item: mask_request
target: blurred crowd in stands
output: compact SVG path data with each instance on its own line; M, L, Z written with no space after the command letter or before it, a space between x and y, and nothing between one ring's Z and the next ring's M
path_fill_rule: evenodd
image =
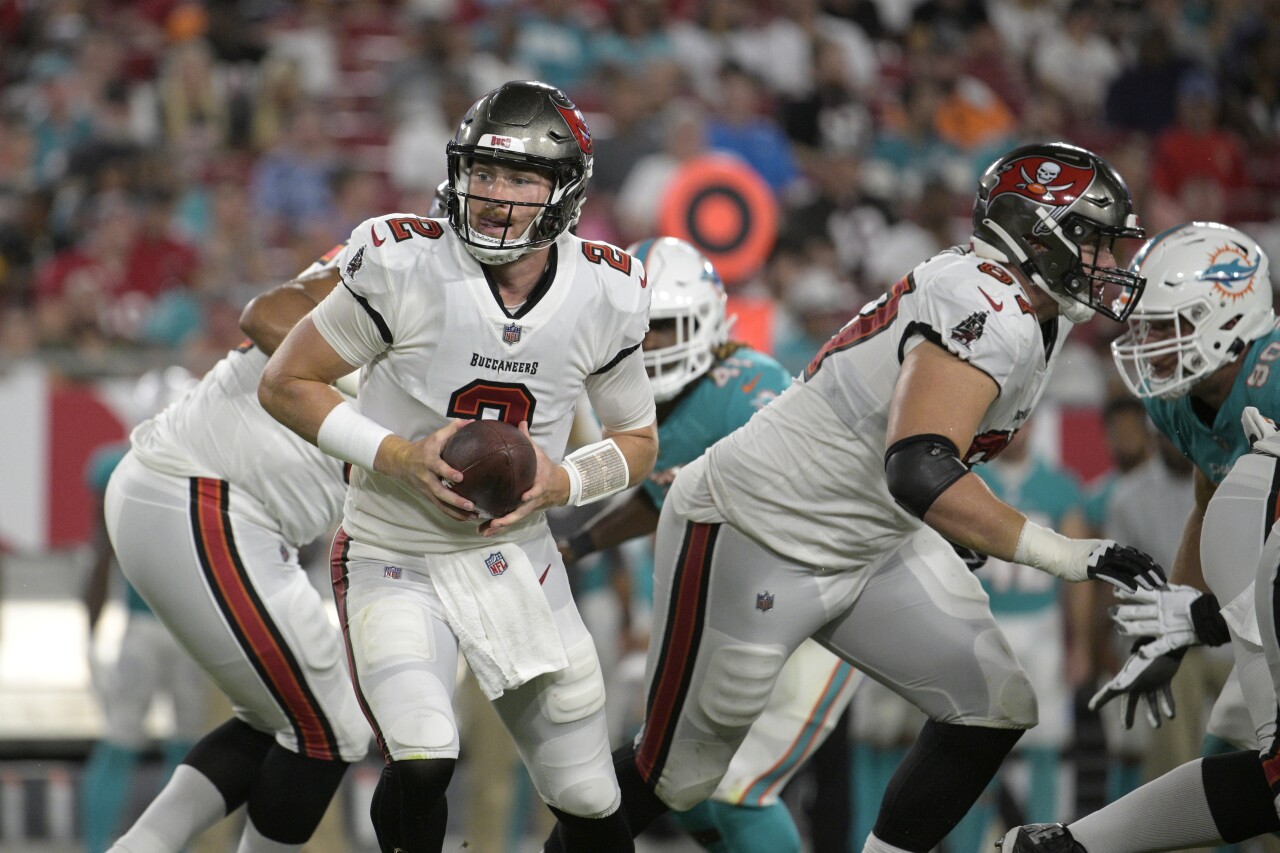
M663 188L681 162L710 149L738 154L767 180L782 209L780 233L768 265L735 290L770 295L794 322L774 349L801 362L850 313L931 252L967 240L974 180L995 156L1020 140L1061 139L1096 149L1128 179L1149 234L1194 217L1239 224L1275 251L1275 190L1280 184L1280 2L1273 0L335 0L0 0L0 357L71 354L79 364L104 363L113 351L176 351L197 372L236 342L239 308L254 294L295 274L372 214L398 210L425 213L443 172L445 145L470 101L508 78L536 78L563 87L585 111L595 139L595 169L580 234L621 244L653 234ZM1093 341L1115 334L1111 326L1094 330Z

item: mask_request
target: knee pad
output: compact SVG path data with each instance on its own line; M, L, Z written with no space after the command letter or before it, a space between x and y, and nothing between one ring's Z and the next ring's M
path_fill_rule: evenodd
M961 708L963 720L939 720L939 722L961 722L965 724L1025 729L1034 727L1038 722L1038 703L1031 681L1013 653L1000 631L988 631L979 637L975 645L978 661L989 692L990 706L986 714L974 715Z
M543 712L549 721L556 724L570 723L586 718L603 707L605 700L605 686L594 644L589 635L585 635L566 649L568 664L566 668L551 675L552 685L541 693Z
M727 645L714 650L698 694L698 705L713 724L731 729L750 726L763 710L786 659L782 651L767 647L743 645Z
M382 734L388 751L395 760L411 761L431 759L443 760L454 756L440 754L449 751L457 741L457 732L452 719L443 713L427 707L408 707L401 713L393 716L390 722L383 727Z
M1027 729L1034 727L1038 722L1038 702L1032 686L1026 674L1021 671L1011 675L998 688L994 697L996 708L1003 716L1004 721L1016 728Z
M656 792L663 802L675 811L689 811L699 804L708 800L716 789L719 783L719 778L695 780L684 783L684 786L677 789L674 785L661 781L657 785Z
M585 818L595 819L609 815L618 808L621 802L621 794L615 780L605 777L596 777L581 780L569 786L557 794L555 806L566 813Z

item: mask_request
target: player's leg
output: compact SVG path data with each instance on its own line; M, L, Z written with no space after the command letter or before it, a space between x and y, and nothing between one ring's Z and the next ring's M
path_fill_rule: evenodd
M340 530L333 551L333 579L340 620L343 625L359 702L369 720L386 763L371 803L371 817L381 850L439 851L443 843L448 812L446 792L456 767L460 744L453 706L459 647L430 578L427 559L394 553L351 540Z
M770 853L800 850L799 834L786 806L779 801L779 795L803 763L825 741L848 705L861 677L850 665L816 643L807 640L788 658L760 718L753 724L712 797L688 811L672 813L675 821L708 850Z
M687 810L713 793L750 728L765 707L784 662L798 645L852 597L856 579L843 572L821 580L809 569L787 562L726 525L687 524L666 506L659 522L658 549L655 555L654 630L648 654L646 720L640 741L615 752L615 764L633 833L638 832L667 807Z
M154 627L162 633L163 639L157 639L157 644L163 644L166 663L164 674L164 688L169 694L173 709L174 725L172 736L164 746L166 780L185 755L207 729L207 712L209 701L210 681L198 664L176 641L168 630L160 623Z
M1032 827L1015 828L1003 842L1002 851L1049 851L1048 839L1070 839L1070 853L1141 853L1239 841L1280 828L1274 793L1268 781L1276 775L1269 766L1275 759L1276 674L1280 674L1280 657L1273 599L1280 560L1280 534L1273 530L1256 562L1252 609L1240 606L1250 598L1245 580L1229 572L1227 555L1248 551L1257 529L1273 512L1275 460L1264 456L1244 457L1219 488L1206 515L1202 541L1206 577L1228 598L1223 610L1231 634L1241 692L1261 741L1262 751L1248 750L1210 756L1184 764L1059 832Z
M874 678L868 678L855 694L852 704L851 737L853 744L851 845L853 850L861 850L872 831L883 794L896 770L927 719L922 711Z
M342 662L340 637L328 622L318 597L290 549L283 550L277 534L248 520L237 508L239 499L225 482L199 479L187 480L157 474L125 457L123 479L114 477L107 493L107 521L122 568L149 606L231 700L241 726L224 727L210 737L231 742L227 749L235 759L223 762L218 750L196 747L169 783L201 803L191 811L213 816L216 798L224 815L248 799L250 823L269 839L298 848L314 827L311 808L276 809L277 796L259 784L250 756L265 762L274 743L306 760L292 769L289 783L306 802L320 801L317 819L348 762L359 758L367 748L367 729L359 715ZM188 784L188 766L208 784ZM259 750L261 736L266 735L267 750Z
M554 849L582 853L634 850L630 830L620 807L621 797L613 768L605 709L605 686L596 649L572 598L567 576L550 536L521 543L534 565L551 564L541 587L547 599L568 658L568 667L558 672L542 675L494 700L493 705L513 739L536 790L558 819L553 833Z
M147 623L156 621L150 614L130 612L115 663L100 681L100 697L105 729L103 739L96 744L87 762L82 782L82 824L86 850L95 853L105 850L119 833L121 816L132 790L135 770L148 739L144 723L160 677L160 665L148 636Z
M982 792L1024 730L1036 724L1036 700L1029 681L991 615L982 587L947 542L931 530L923 529L878 566L872 567L856 602L814 636L923 710L929 719L891 781L873 832L863 850L875 853L930 851L944 839Z

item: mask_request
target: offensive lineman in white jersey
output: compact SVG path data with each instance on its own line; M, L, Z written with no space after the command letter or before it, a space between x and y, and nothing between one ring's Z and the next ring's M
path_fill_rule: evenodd
M247 818L238 853L298 852L314 831L350 763L363 758L371 735L351 691L339 632L330 625L321 600L298 561L297 547L328 533L339 516L346 489L341 464L280 426L259 405L256 388L268 354L290 326L333 286L332 276L303 277L257 299L247 307L241 322L253 340L228 354L186 396L132 431L132 448L112 474L105 495L105 521L122 571L158 617L230 699L236 716L196 743L142 817L109 849L115 853L175 853L218 820L247 803Z
M655 561L655 627L647 661L647 718L638 740L614 756L631 827L637 832L665 808L686 809L710 795L767 699L782 665L805 638L812 637L926 711L929 720L893 778L864 851L925 853L938 845L982 791L1023 730L1037 723L1036 699L1025 675L992 617L981 587L946 540L1074 581L1098 578L1128 589L1164 584L1163 572L1147 555L1109 540L1070 539L1038 525L995 497L967 466L998 454L1029 414L1042 393L1069 326L1099 313L1120 320L1141 295L1143 280L1115 267L1113 240L1140 237L1127 187L1110 166L1082 148L1056 143L1019 147L994 163L981 178L974 211L973 250L946 250L916 267L879 300L868 305L820 350L798 382L678 475L660 515ZM1109 307L1117 296L1126 296L1120 313Z
M642 481L654 464L657 446L654 400L639 349L647 328L649 294L642 265L614 246L582 241L568 232L578 218L592 164L590 134L579 111L558 88L519 81L492 90L473 105L448 147L448 222L403 215L376 217L358 226L339 261L343 282L284 342L264 371L260 395L269 412L326 451L356 466L334 551L334 585L360 700L387 762L373 800L372 817L382 851L440 851L447 817L445 794L460 748L451 704L459 649L511 733L538 792L560 819L565 849L595 853L633 850L608 749L602 677L593 643L580 618L543 512L548 506L596 501ZM463 420L486 416L525 425L539 451L536 482L517 509L501 519L483 519L445 484L463 478L438 455ZM579 394L585 388L606 436L561 461ZM363 364L358 412L332 392L328 382Z

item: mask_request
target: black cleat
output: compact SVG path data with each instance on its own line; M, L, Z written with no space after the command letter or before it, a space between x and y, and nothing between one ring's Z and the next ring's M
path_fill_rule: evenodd
M1009 831L995 846L998 853L1088 853L1082 845L1075 841L1064 824L1057 823L1031 824L1016 827Z

